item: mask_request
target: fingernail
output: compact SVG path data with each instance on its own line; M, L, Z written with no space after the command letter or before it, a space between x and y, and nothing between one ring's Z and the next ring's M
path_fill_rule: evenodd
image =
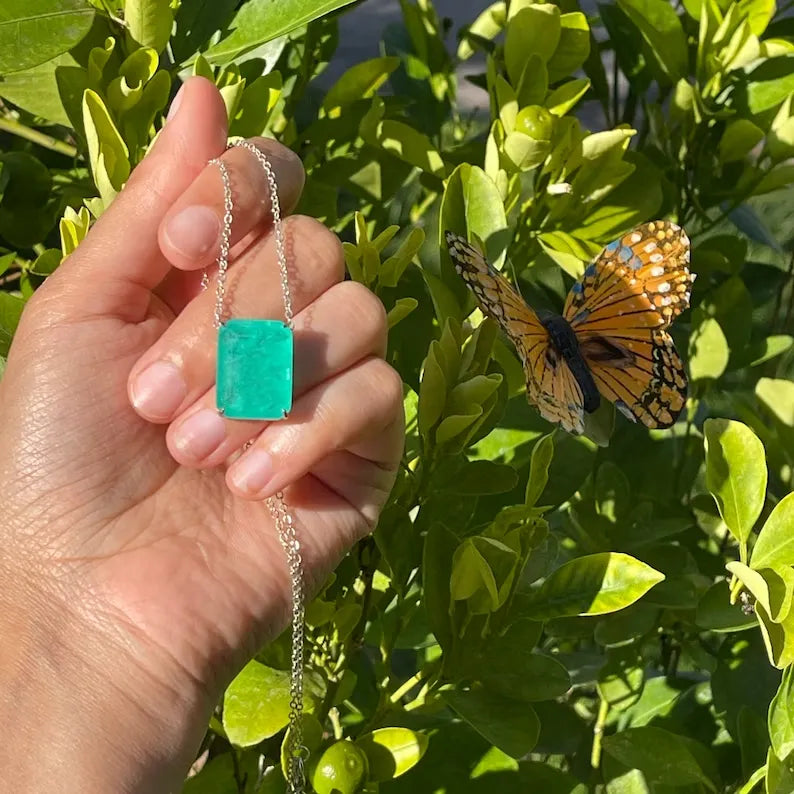
M196 257L204 254L216 245L220 230L220 224L217 214L207 206L191 206L182 210L169 220L165 228L165 238L168 243L186 257Z
M230 476L235 486L241 491L254 495L263 490L272 477L273 471L273 460L271 455L264 450L255 448L238 460Z
M166 118L166 122L170 121L175 117L184 96L184 83L178 91L173 100L170 107Z
M169 419L179 407L187 395L187 387L179 368L170 362L159 361L152 364L145 369L135 378L132 388L132 401L135 407L145 416L152 419Z
M177 448L186 455L197 460L205 459L216 450L226 437L226 429L224 421L215 410L203 409L187 418L175 431L174 443Z

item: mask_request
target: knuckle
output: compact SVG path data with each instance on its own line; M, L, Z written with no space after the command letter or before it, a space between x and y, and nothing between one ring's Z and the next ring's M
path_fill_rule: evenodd
M393 418L394 411L398 406L402 406L403 398L403 383L401 378L394 368L382 359L373 357L367 361L367 366L369 382L369 386L373 394L379 395L381 404L385 406L389 418Z
M358 336L372 342L376 342L375 347L380 353L385 347L388 327L386 310L382 302L373 292L363 285L354 281L344 281L334 289L338 292L335 296L340 306L344 308L349 315Z

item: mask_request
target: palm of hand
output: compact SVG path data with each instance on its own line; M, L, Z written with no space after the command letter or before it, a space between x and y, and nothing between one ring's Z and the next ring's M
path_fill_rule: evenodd
M144 668L144 674L170 687L197 684L202 698L211 704L222 686L255 650L285 624L290 594L285 558L266 502L231 495L225 466L179 466L166 443L166 425L147 422L131 406L127 383L134 365L180 323L192 333L192 320L183 317L196 293L196 273L170 272L168 286L161 285L168 266L157 246L157 227L168 208L164 195L190 187L193 176L178 173L179 152L191 152L193 174L222 147L226 129L212 130L213 116L225 119L224 107L213 85L195 80L178 119L159 139L160 154L154 152L95 228L87 255L80 247L30 300L19 327L0 388L0 420L3 424L0 473L6 495L0 531L0 569L38 594L35 602L65 610L89 637L99 637ZM351 407L338 399L362 389L349 360L327 379L328 405L308 422L298 439L328 438L282 479L299 532L308 588L324 578L349 546L371 528L392 484L402 438L400 378L388 377L387 397L369 399L378 409ZM347 437L321 430L347 412L366 416L352 425ZM146 257L129 252L127 262L118 261L120 234ZM381 383L386 364L367 369ZM138 227L127 217L142 205ZM330 318L332 330L346 323ZM347 377L352 383L345 389L337 385ZM197 314L211 323L211 311Z
M124 386L131 367L162 329L163 321L152 316L144 324L119 327L119 320L105 319L77 323L42 334L40 312L33 310L20 328L6 377L0 384L0 413L7 423L0 464L5 481L18 483L4 509L14 536L5 551L41 573L41 579L60 581L69 600L80 590L80 611L95 624L98 617L128 624L138 639L166 652L198 680L219 676L218 661L240 650L251 652L285 620L289 594L284 556L266 503L245 501L230 495L222 470L191 470L178 466L165 447L165 427L146 423L131 409ZM300 524L308 576L313 582L326 575L343 550L367 529L367 520L345 494L331 491L309 473L291 488L290 505ZM376 467L362 461L350 481L383 477ZM43 314L49 312L44 288L37 298ZM34 404L23 395L38 395Z

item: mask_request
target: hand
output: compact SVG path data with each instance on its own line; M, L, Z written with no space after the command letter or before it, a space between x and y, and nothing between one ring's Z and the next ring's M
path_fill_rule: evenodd
M200 275L217 257L224 194L218 168L206 162L224 151L227 132L224 105L213 84L196 77L185 84L158 141L88 237L28 302L0 386L0 484L4 498L0 530L0 587L5 627L3 645L20 651L0 658L0 691L7 708L26 709L20 734L51 755L50 762L30 748L0 751L0 766L19 791L166 791L180 783L222 689L259 646L285 626L290 592L285 559L264 499L282 488L297 523L309 584L321 582L351 544L371 530L393 482L403 443L402 384L384 360L386 325L382 304L364 288L343 280L343 259L338 239L314 219L291 216L285 224L295 318L295 403L288 419L274 423L222 419L214 409L214 289L200 291ZM230 170L235 207L228 299L232 316L284 317L266 180L253 154L238 148L222 155ZM255 140L274 166L283 211L296 205L304 178L299 159L274 141ZM227 467L226 461L250 440L253 444Z

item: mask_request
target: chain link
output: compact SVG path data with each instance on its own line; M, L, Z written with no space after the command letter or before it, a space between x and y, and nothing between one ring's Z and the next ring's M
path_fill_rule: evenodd
M302 555L293 517L286 505L282 491L266 501L275 524L279 540L286 554L291 590L291 624L292 636L290 682L290 706L288 736L288 772L287 776L288 794L303 794L305 786L304 759L307 751L303 744L302 725L305 597ZM293 328L293 314L287 261L277 181L271 163L264 153L247 140L240 140L227 144L227 150L233 147L244 148L253 154L262 166L268 182L280 272L286 325ZM220 249L217 260L216 297L214 313L214 325L217 329L224 323L226 285L233 213L231 182L227 166L219 157L208 161L218 167L223 183L224 209ZM209 287L209 276L205 270L201 283L203 290Z

